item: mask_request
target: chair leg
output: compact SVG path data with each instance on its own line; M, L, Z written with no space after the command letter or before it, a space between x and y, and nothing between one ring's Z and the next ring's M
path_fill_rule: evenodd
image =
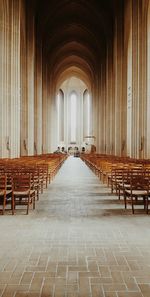
M48 186L48 181L46 176L46 189Z
M118 189L118 198L120 201L120 186Z
M41 183L41 195L43 192L43 180Z
M35 209L35 195L33 198L33 209Z
M13 194L12 195L12 207L11 205L12 209L12 215L14 215L15 202L15 198Z
M112 181L111 189L111 193L113 193L113 183Z
M132 210L132 214L134 214L134 200L132 196L131 198Z
M2 215L4 215L6 203L6 196L4 194L3 203Z
M127 209L127 205L126 196L124 193L124 199L125 209Z
M149 211L148 207L149 203L149 197L146 197L146 211L147 215Z
M143 201L144 209L147 213L147 201L146 197L143 197Z
M37 200L39 200L39 187L38 185L37 192Z
M30 199L30 195L28 198L27 209L26 215L27 214L28 216L29 210Z

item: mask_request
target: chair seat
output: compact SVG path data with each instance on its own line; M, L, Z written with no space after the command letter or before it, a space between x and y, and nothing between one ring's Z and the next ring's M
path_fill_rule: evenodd
M128 188L126 189L130 188L130 184L120 183L119 182L119 187Z
M7 185L7 189L10 190L12 189L12 185Z
M132 196L147 196L148 194L146 190L132 190ZM131 190L125 190L126 194L131 195Z
M5 192L5 190L0 190L0 196L4 196ZM8 195L12 193L12 191L10 190L6 190L6 195Z
M28 190L26 191L13 191L13 194L16 196L22 196L27 195L25 196L30 195L31 195L35 193L35 190Z
M29 190L25 191L13 191L13 194L17 196L29 195Z

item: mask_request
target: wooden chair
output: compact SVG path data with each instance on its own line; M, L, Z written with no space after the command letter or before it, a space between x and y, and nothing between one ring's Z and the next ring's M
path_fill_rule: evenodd
M122 179L118 182L117 186L118 192L117 191L118 197L119 201L122 195L123 197L124 195L124 191L130 189L131 186L130 185L131 175L130 170L126 169L125 169L123 170L122 171Z
M115 190L116 194L118 190L118 186L120 182L122 182L123 175L123 171L126 169L119 167L114 168L114 166L111 172L111 177L109 181L109 182L111 185L111 193L115 192L113 191Z
M25 166L27 167L23 167L21 171L20 172L20 173L27 174L27 175L30 174L31 178L31 183L34 185L35 195L37 199L38 200L39 200L39 196L40 184L39 172L37 167L35 166Z
M134 213L134 206L137 205L143 205L145 210L147 214L148 212L148 198L150 195L150 186L149 179L145 178L143 175L139 175L135 176L136 175L131 175L130 184L130 188L126 189L124 189L124 196L125 210L127 207L127 203L131 204L132 210L133 215Z
M2 214L4 214L6 206L6 204L11 203L12 203L12 190L8 189L7 188L7 176L5 175L0 175L0 205L2 205Z
M27 208L26 215L27 213L28 215L30 203L31 204L33 205L33 209L35 209L35 191L33 181L31 174L21 174L17 175L14 175L12 178L12 198L13 214L16 207L16 205L23 205L27 206Z

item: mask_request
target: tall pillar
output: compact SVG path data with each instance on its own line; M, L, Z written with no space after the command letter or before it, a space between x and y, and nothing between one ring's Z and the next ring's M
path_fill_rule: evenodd
M100 94L99 103L99 143L100 153L106 153L107 146L106 143L106 66L104 62L101 64L100 71L100 79L99 90Z
M27 79L27 102L28 106L27 108L28 116L27 120L28 126L28 141L27 145L28 151L28 155L34 155L34 85L35 57L35 35L34 16L32 10L29 6L28 8L27 21Z
M147 144L146 146L147 138L147 70L148 66L147 53L147 37L148 39L147 32L147 21L148 1L142 1L140 0L139 7L139 19L140 17L139 26L139 49L140 53L139 70L139 157L142 158L146 158L147 156ZM149 125L149 118L148 120L148 127Z
M124 31L125 29L124 36L124 42L125 46L124 50L125 64L125 68L124 70L126 74L126 112L126 118L127 124L126 135L126 152L127 156L131 156L132 155L131 151L132 151L132 105L132 1L128 0L126 3L124 14Z
M143 1L141 0L135 1L137 0L132 0L132 58L132 74L133 72L132 79L132 157L141 158L146 157L146 128L147 122L146 117L147 101L146 103L147 98L146 75L147 63L146 59L147 43L147 19L144 8Z
M113 72L113 52L112 45L111 41L109 41L107 47L106 66L106 119L105 117L106 125L105 131L106 135L106 138L105 143L106 143L105 147L107 155L108 154L113 154L115 147L115 141L114 143L115 135L115 127L114 108L114 88L113 79L114 81Z
M26 27L27 23L26 16L26 8L25 3L23 0L21 7L21 18L20 22L21 22L20 26L21 31L20 42L20 66L21 86L21 97L20 108L20 112L21 122L20 120L21 128L20 142L21 152L21 156L25 156L28 155L28 116L27 87L27 40Z
M0 157L9 157L10 153L10 146L9 119L8 115L11 113L9 113L10 99L10 93L9 88L10 80L9 73L10 73L9 69L10 67L8 61L9 63L9 59L10 37L10 26L9 13L10 15L9 8L9 0L5 1L1 0L0 5L0 59L0 96L1 100L0 119Z
M1 16L0 29L0 40L1 38L0 49L1 53L0 58L0 85L1 99L2 105L0 113L1 122L0 126L1 142L0 148L1 146L0 157L10 157L12 158L20 156L20 6L21 2L18 0L9 1L11 0L3 1L1 0L0 11Z
M94 144L96 147L96 152L100 152L100 130L101 126L100 121L100 106L101 104L100 99L101 101L100 94L100 76L98 71L96 71L94 79L94 85L92 85L92 120L93 124L92 125L92 135L95 136Z
M124 124L122 121L122 117L121 110L122 112L123 86L123 36L123 18L122 7L119 7L119 12L116 17L115 22L115 28L114 49L114 77L115 77L114 81L115 85L114 96L115 96L114 101L114 107L115 105L114 114L114 121L115 121L114 125L115 135L114 134L115 140L115 148L114 153L119 156L122 155L122 125Z
M34 110L34 115L35 113L34 122L34 154L41 154L42 152L42 106L43 108L42 101L42 49L41 42L36 42L36 58L35 77L35 91Z
M43 96L42 105L42 153L47 153L49 151L48 148L48 142L49 132L48 128L49 128L48 105L48 85L49 79L48 81L47 64L45 63L43 63L43 75L42 92L42 98Z
M139 0L133 0L132 3L132 49L133 53L132 60L132 69L133 73L132 80L132 153L132 157L139 157L139 107L139 57Z
M20 155L20 2L19 0L15 0L12 4L12 17L11 24L12 22L11 31L11 89L10 87L11 95L11 125L10 123L11 131L11 142L10 140L11 152L10 157L19 157Z
M52 152L56 150L58 142L57 144L57 124L56 109L57 111L56 97L55 82L53 78L53 75L49 75L49 72L48 75L48 103L47 108L48 106L47 115L47 148L49 152Z
M149 2L148 10L147 21L147 33L148 31L147 38L148 42L147 43L147 112L146 110L147 118L147 149L147 158L150 158L150 126L149 122L150 116L150 0Z
M94 86L92 86L93 88L92 105L92 133L94 137L95 135L95 143L94 143L96 147L96 151L99 151L99 98L100 100L98 90L99 79L98 72L96 71L94 79Z

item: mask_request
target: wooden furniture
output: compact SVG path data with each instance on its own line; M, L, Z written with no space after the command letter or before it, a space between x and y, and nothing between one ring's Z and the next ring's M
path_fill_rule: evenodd
M17 174L19 175L14 175L12 178L12 201L13 215L17 205L25 205L26 207L26 213L27 215L29 211L29 207L32 203L33 206L33 209L35 209L35 191L33 181L31 174Z
M131 175L130 182L130 188L126 189L125 187L124 192L124 199L125 209L127 208L127 204L131 204L132 209L132 213L134 214L136 205L143 205L144 209L148 215L148 207L149 201L148 201L150 194L150 184L149 179L142 175Z
M0 205L2 205L2 209L1 210L3 215L5 211L5 209L7 204L10 203L11 205L12 201L12 191L11 189L7 189L7 176L5 175L0 175Z

